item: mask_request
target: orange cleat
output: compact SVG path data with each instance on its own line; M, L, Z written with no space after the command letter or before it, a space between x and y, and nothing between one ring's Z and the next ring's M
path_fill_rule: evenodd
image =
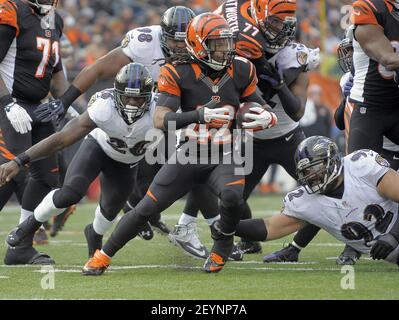
M97 250L92 258L90 258L83 268L81 272L85 275L95 275L97 276L103 274L107 268L108 268L111 261L111 259L100 251L101 250Z
M218 254L214 252L211 252L211 253L207 259L203 267L203 270L208 273L215 273L221 271L224 266L226 262L226 259L225 259Z

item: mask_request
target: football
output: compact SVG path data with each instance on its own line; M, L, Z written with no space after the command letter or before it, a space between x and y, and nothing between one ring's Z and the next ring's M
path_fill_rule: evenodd
M258 103L254 102L246 102L241 104L236 114L236 120L237 126L238 128L242 128L242 123L245 122L250 121L252 120L248 120L245 118L245 114L250 113L257 114L249 109L254 107L258 107L263 108L263 106Z

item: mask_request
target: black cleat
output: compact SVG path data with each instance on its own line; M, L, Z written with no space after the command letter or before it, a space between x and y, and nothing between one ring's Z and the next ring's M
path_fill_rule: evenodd
M84 232L88 247L88 254L89 258L92 258L97 249L101 249L103 236L96 233L94 229L92 224L90 224L85 227Z
M25 265L29 264L34 265L54 265L55 261L45 253L41 253L36 250L32 247L28 247L24 246L25 247L16 247L14 248L8 247L5 255L4 262L7 265Z
M242 240L238 245L239 248L243 253L248 254L255 254L262 253L262 247L260 243L255 241L246 241Z
M64 210L60 215L54 216L53 221L53 223L50 230L50 235L51 237L55 237L57 235L59 231L61 231L67 220L75 211L76 209L76 205L73 205Z
M361 257L361 253L354 249L348 245L346 245L343 252L340 255L336 260L336 264L339 265L355 265L357 260Z
M31 237L30 239L32 239L35 232L39 229L42 224L43 223L37 222L32 214L30 217L29 217L15 228L7 235L6 240L7 244L12 247L15 247L21 244L26 238Z
M263 257L263 262L266 263L287 262L297 262L300 250L291 244L288 245L288 246L278 251L272 253Z
M164 236L167 236L171 231L167 225L161 220L160 220L154 224L151 224L152 227L155 231Z
M228 258L229 261L242 261L243 259L244 253L240 248L239 246L235 244L233 247L233 249Z
M138 233L138 236L144 240L146 240L147 241L152 239L154 235L152 228L149 222L147 221L143 226L142 230Z

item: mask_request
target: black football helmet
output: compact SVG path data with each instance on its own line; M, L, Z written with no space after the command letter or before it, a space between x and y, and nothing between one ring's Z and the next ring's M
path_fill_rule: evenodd
M295 156L296 171L298 177L298 181L306 190L309 194L318 193L324 193L328 190L328 186L339 176L342 170L342 162L339 150L336 144L329 138L321 136L312 136L301 142L296 151Z
M34 8L37 13L41 15L45 15L49 13L53 8L55 9L58 3L58 0L27 0L30 5Z
M114 93L115 105L120 115L128 125L132 124L144 115L144 114L149 108L154 87L154 82L148 69L143 65L139 63L130 63L122 68L117 75L114 82ZM142 105L129 105L129 98L144 98Z
M187 50L182 48L170 48L167 43L167 39L184 42L186 37L186 30L189 23L195 16L195 13L190 9L186 7L182 6L174 6L165 11L162 17L160 25L162 29L161 42L161 47L167 59L172 60L187 60L188 56Z
M341 69L344 73L350 72L352 70L353 62L353 26L350 26L346 31L344 39L341 41L337 50L338 56L338 62Z

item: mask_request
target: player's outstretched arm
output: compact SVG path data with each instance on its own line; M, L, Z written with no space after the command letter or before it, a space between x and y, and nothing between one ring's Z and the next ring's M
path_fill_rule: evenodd
M11 161L0 166L0 186L1 186L10 181L19 171L20 167L27 165L31 162L48 156L76 142L92 131L92 130L98 126L90 119L89 115L86 111L84 114L72 120L64 127L62 131L56 133L41 141L19 155Z
M293 233L297 231L302 228L305 224L305 222L290 216L280 213L270 218L260 219L251 219L241 220L236 229L236 236L241 237L247 239L251 241L268 241L278 239Z
M66 92L69 86L68 80L66 79L65 74L62 69L58 72L53 74L51 82L50 91L52 96L56 99Z
M57 99L48 103L43 104L37 108L36 112L35 112L38 119L43 122L47 122L51 121L55 114L63 116L69 107L80 95L84 93L99 79L114 77L122 67L130 63L131 61L124 53L121 47L115 49L96 61L94 64L86 67L81 71L67 90L62 90L64 93ZM49 112L53 113L50 116L46 116Z
M388 71L395 71L399 69L399 54L394 52L394 50L389 40L384 34L384 30L380 26L374 25L358 25L355 30L355 37L366 54L372 59L385 66Z
M281 213L270 217L272 218L265 219L265 224L267 231L267 236L266 241L274 240L279 239L286 236L291 234L301 229L305 225L304 221L291 217Z
M97 80L101 79L105 79L113 77L119 72L121 68L128 64L132 62L128 56L124 53L121 47L118 47L105 55L99 59L93 64L86 67L80 72L73 82L72 85L78 89L82 93L86 92Z

